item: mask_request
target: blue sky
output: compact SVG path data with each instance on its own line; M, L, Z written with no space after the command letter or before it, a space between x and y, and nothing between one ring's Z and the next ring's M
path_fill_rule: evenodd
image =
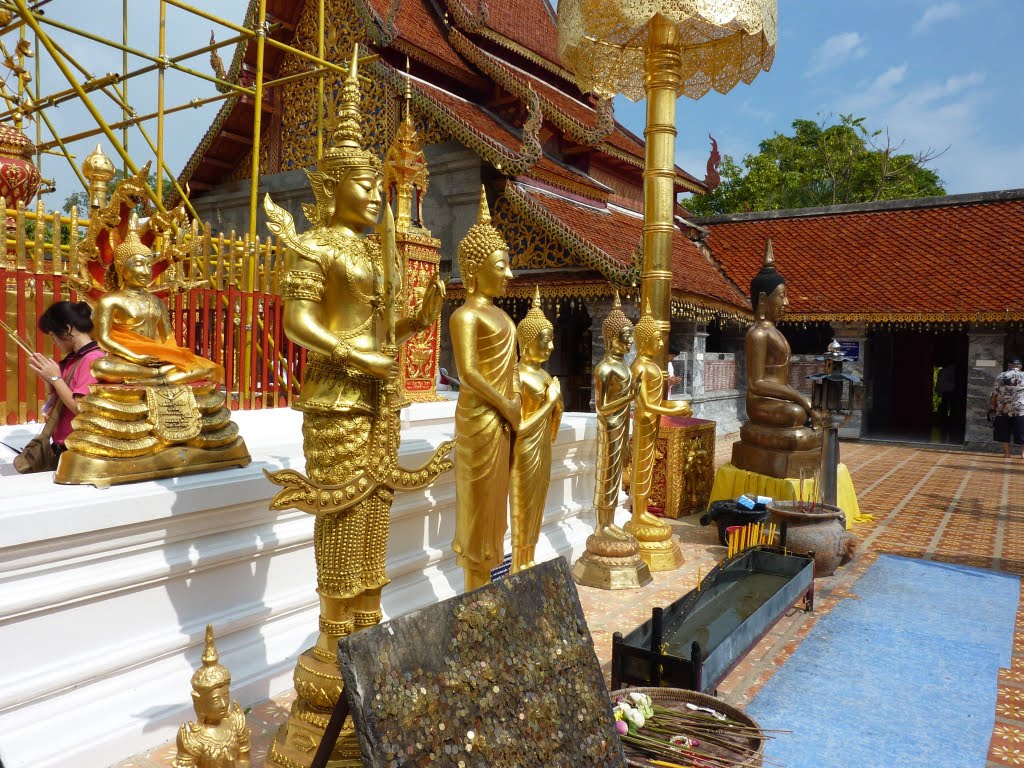
M715 135L722 153L741 158L774 132L786 132L795 118L820 119L845 112L867 117L870 128L885 129L910 152L949 149L932 164L951 194L1024 187L1024 91L1019 38L1024 25L1024 0L779 0L779 45L772 70L724 95L712 92L699 101L680 99L677 106L677 163L702 178L709 149L708 133ZM56 0L45 9L59 20L120 39L121 0L94 0L88 4ZM166 158L176 173L185 163L216 113L217 104L167 117ZM168 55L206 45L213 25L168 6ZM157 1L130 0L129 9L130 44L144 51L157 52ZM115 51L51 30L94 75L121 70L121 54ZM167 76L167 106L215 94L213 85L170 71ZM42 175L57 179L58 191L47 200L47 206L59 206L79 185L63 157L46 157ZM95 125L82 106L70 103L47 112L61 133L67 135ZM140 114L156 110L156 77L152 75L130 81L129 98ZM617 118L638 134L643 135L644 107L618 97ZM237 22L243 15L247 0L209 0L202 5L215 14ZM59 72L48 64L41 72L44 94L68 87ZM138 163L153 156L138 132L130 133L129 150ZM74 145L78 164L97 142L94 138ZM104 96L95 97L110 122L119 118ZM206 55L186 63L201 71L210 72ZM147 124L155 141L155 122ZM220 40L231 34L218 28ZM131 68L145 63L131 59Z
M681 97L677 106L677 163L702 179L709 150L708 133L716 136L720 152L738 158L757 149L759 141L776 133L789 133L794 118L818 120L845 112L866 117L869 129L888 129L895 143L903 141L903 151L947 150L929 166L939 173L949 194L1024 187L1024 68L1021 64L1019 36L1024 26L1024 1L1015 0L779 0L779 39L774 65L748 85L741 83L725 96L714 92L697 101ZM617 97L616 115L628 128L642 135L645 106Z

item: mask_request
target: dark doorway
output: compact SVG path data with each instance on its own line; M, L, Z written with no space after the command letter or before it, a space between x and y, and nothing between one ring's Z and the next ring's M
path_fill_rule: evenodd
M869 336L869 357L865 375L869 396L867 423L868 436L920 442L959 444L964 442L966 410L966 390L968 341L966 332L874 331Z

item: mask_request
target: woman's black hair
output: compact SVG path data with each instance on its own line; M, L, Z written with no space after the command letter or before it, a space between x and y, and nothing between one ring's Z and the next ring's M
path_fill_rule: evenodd
M39 329L45 333L51 333L62 335L68 332L69 327L84 333L89 333L93 330L92 313L91 307L85 302L57 301L44 311L39 320Z

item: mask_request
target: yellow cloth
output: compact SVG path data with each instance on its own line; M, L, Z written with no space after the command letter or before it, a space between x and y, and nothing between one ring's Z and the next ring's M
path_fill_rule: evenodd
M729 462L717 470L709 502L721 500L736 500L741 494L767 496L781 501L804 500L811 500L812 482L805 479L802 498L800 494L800 478L780 479L739 469ZM840 508L845 513L847 530L851 528L854 522L863 522L873 519L871 515L861 515L857 498L849 471L845 464L839 463L837 473L837 501Z
M215 367L215 380L222 384L225 378L223 366L195 354L189 349L178 346L173 337L169 337L164 343L124 329L112 328L109 333L111 340L120 344L130 350L139 354L152 356L164 362L172 364L182 371L190 371L203 367L211 366Z

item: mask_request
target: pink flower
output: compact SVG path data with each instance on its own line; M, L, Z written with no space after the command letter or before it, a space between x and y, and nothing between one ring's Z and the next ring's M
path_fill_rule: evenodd
M616 729L620 736L625 735L628 731L628 727L627 723L623 720L615 720Z

